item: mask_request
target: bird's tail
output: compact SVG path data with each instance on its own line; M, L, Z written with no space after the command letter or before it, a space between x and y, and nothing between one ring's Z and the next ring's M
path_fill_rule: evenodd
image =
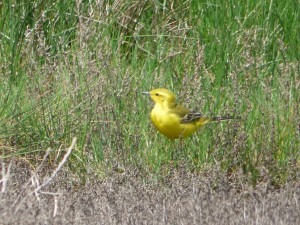
M224 116L208 117L201 115L203 114L197 113L190 113L184 118L183 122L187 123L188 122L195 121L195 120L197 121L196 124L198 128L199 128L207 123L212 122L228 120L239 119L241 119L241 117L229 116Z
M219 121L228 120L241 119L241 117L231 116L217 116L216 117L212 117L211 116L210 121L214 122L212 121Z

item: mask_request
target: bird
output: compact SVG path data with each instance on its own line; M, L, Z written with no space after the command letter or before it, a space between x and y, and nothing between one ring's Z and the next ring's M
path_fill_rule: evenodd
M150 118L152 122L158 131L170 139L183 139L189 137L204 125L210 122L236 119L240 119L240 117L229 116L225 116L207 117L200 113L196 112L192 112L187 108L177 102L175 94L171 91L167 89L163 88L159 88L153 90L149 92L142 92L142 94L148 95L152 99L155 104L150 114Z

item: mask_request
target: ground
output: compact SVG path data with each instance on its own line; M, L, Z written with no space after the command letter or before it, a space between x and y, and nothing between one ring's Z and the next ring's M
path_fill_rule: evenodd
M251 185L245 185L244 174L228 176L217 169L210 169L198 174L186 172L179 168L170 174L167 178L160 182L146 181L137 170L120 173L119 171L111 172L107 178L92 178L82 186L76 185L75 179L71 186L72 175L65 169L58 173L54 179L37 194L33 190L38 186L38 182L43 183L47 177L42 173L36 174L27 166L19 162L14 162L11 167L8 182L0 196L0 218L1 224L300 224L300 213L299 209L300 197L300 184L291 181L281 187L274 187L267 181L261 182L255 186Z

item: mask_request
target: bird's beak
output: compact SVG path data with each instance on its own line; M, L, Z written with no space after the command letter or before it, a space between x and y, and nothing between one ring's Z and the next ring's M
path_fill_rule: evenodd
M150 92L143 92L141 93L149 96L150 96Z

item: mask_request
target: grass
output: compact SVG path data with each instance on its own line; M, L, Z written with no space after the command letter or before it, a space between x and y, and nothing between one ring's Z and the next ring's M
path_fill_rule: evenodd
M1 45L0 50L0 63L2 72L0 85L1 121L0 131L1 157L27 159L33 166L37 164L47 148L53 149L53 161L62 154L58 149L63 149L69 145L73 137L77 137L77 145L69 163L71 170L85 179L89 171L107 176L109 170L116 169L121 171L137 169L149 180L152 176L162 178L179 166L183 166L196 173L204 168L218 165L230 175L241 169L254 185L264 179L264 169L274 184L281 185L288 179L295 179L300 164L299 91L299 14L296 0L280 1L253 0L246 2L204 0L200 1L119 1L111 2L85 1L74 3L63 1L28 1L24 3L5 0L0 4L1 19L0 24ZM140 93L158 87L166 87L176 92L179 99L191 108L208 115L240 115L243 119L235 122L210 124L183 143L169 141L155 131L149 120L151 101Z

